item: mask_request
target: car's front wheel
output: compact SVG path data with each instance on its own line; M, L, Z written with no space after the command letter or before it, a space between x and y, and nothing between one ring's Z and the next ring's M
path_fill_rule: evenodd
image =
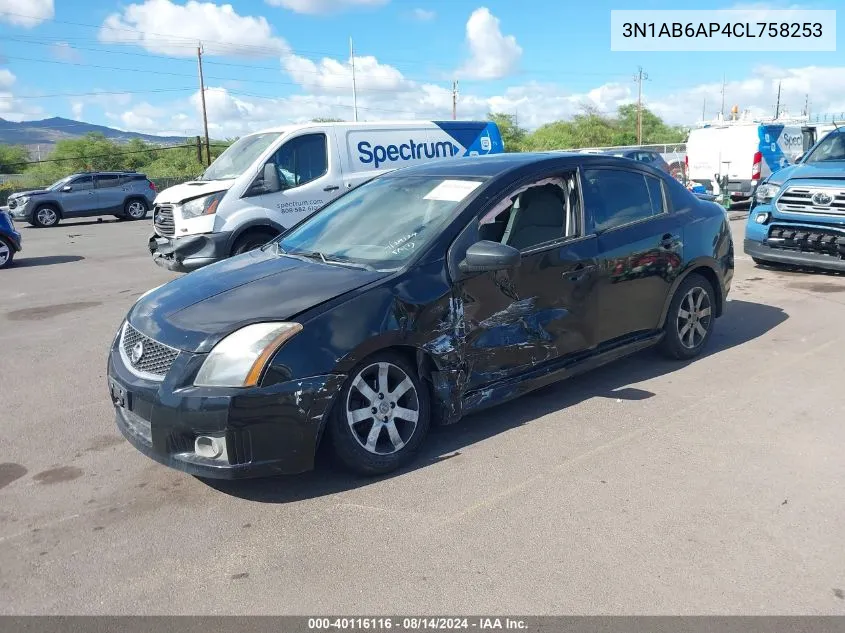
M392 353L382 353L369 358L351 372L336 402L329 422L331 439L336 455L345 466L358 473L368 475L386 474L408 463L418 451L428 432L430 424L430 401L427 386L418 376L414 367L402 356Z
M0 236L0 269L6 268L11 266L13 262L15 251L11 244L4 238Z
M704 276L694 273L684 279L676 291L671 302L664 327L665 334L660 346L662 352L672 358L683 360L694 358L700 354L712 334L715 318L715 293L712 285Z
M33 219L32 224L35 226L45 228L54 226L59 223L59 214L55 207L46 205L38 208L33 214Z

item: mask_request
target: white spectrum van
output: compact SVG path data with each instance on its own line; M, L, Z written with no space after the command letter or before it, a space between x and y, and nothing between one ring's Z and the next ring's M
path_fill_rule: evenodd
M198 180L171 187L159 193L154 204L154 234L148 243L155 263L171 270L185 272L261 246L346 191L383 172L431 160L501 153L505 149L496 123L484 121L403 121L399 122L336 123L315 123L282 127L244 136L219 156Z
M806 150L802 124L776 123L762 123L741 120L717 122L691 131L687 144L687 163L689 180L702 184L710 191L720 194L718 180L720 176L728 176L728 192L733 200L749 199L753 194L758 183L773 173L793 163Z

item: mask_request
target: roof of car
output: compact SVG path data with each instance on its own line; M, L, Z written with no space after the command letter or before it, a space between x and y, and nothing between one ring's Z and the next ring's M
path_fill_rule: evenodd
M618 161L620 165L631 165L629 160L602 154L591 154L557 151L543 152L507 153L463 158L459 160L444 159L403 168L390 172L386 175L404 176L417 175L433 176L494 177L522 167L547 163L559 163L562 167L569 163L581 165L586 164L612 164Z

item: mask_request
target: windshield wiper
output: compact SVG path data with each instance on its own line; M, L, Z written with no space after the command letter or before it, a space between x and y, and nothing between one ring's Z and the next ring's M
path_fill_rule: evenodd
M352 261L336 256L331 259L326 258L322 252L316 251L299 251L297 252L282 252L286 256L306 258L319 261L327 265L335 265L366 270L374 271L375 268L367 264ZM279 250L281 251L281 247L279 244Z

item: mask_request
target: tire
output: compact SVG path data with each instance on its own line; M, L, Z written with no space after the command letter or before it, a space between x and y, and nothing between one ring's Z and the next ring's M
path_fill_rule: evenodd
M4 238L0 236L0 269L8 268L12 266L15 254L15 251L11 243Z
M124 207L124 216L130 220L140 220L145 218L149 210L148 205L145 200L138 198L134 198L126 200Z
M663 354L673 359L688 360L698 356L704 348L712 334L715 321L715 293L711 283L701 275L694 273L684 279L676 291L670 304L664 327L664 336L658 348Z
M357 366L349 375L335 403L329 418L329 433L336 457L348 469L356 473L370 476L389 473L410 462L415 456L426 437L430 427L430 398L427 384L418 377L416 370L403 356L387 352L374 355ZM383 384L385 368L387 373L387 386ZM398 397L391 397L398 392Z
M262 231L248 231L237 239L232 249L231 255L236 256L261 247L278 235L277 233L264 230Z
M41 228L46 228L56 226L60 220L60 215L58 209L51 205L43 205L35 210L33 213L31 223L34 226Z

